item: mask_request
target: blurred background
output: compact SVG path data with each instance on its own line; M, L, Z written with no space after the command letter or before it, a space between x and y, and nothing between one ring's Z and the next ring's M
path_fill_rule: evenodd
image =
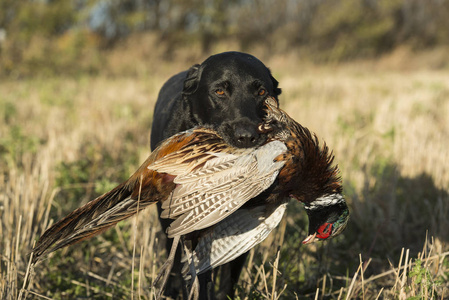
M34 269L28 267L29 253L34 241L53 223L74 209L109 190L128 178L148 156L153 110L159 89L169 77L216 53L234 50L253 54L269 67L282 88L281 107L299 122L313 131L333 150L343 178L344 193L351 211L351 220L344 234L328 242L304 246L300 243L307 234L306 214L300 204L292 202L279 228L251 252L238 286L237 299L443 299L449 298L449 14L449 0L163 0L115 0L30 1L0 0L0 299L154 299L152 283L166 256L156 210L152 208L87 242L58 251Z
M401 49L403 54L449 46L449 2L444 0L421 1L417 0L339 0L335 1L325 0L258 0L135 0L25 1L1 0L0 5L0 31L1 75L13 77L43 75L109 74L120 75L154 71L162 62L184 59L191 62L210 54L230 49L252 52L256 51L262 58L283 55L294 55L304 60L321 63L335 62L378 57ZM432 68L447 68L447 53L446 49L438 51L429 63Z

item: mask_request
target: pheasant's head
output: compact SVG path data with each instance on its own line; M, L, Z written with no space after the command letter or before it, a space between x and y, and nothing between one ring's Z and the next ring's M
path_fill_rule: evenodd
M308 244L313 242L316 238L323 240L334 237L340 234L345 228L349 219L349 211L345 201L342 195L338 193L327 195L317 199L311 203L304 205L309 219L309 235L303 242L303 244Z

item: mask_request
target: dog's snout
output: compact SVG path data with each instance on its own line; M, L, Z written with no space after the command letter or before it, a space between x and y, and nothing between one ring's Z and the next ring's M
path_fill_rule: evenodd
M252 147L256 145L259 139L259 133L254 129L256 128L239 126L240 127L235 128L234 134L234 138L236 146L241 148L245 148Z
M263 142L262 137L258 131L256 126L236 126L232 132L231 135L231 140L233 140L233 143L235 147L242 148L247 148L254 147L259 145Z
M258 122L252 122L247 119L240 119L240 120L228 123L228 122L223 123L218 130L226 142L230 144L231 146L239 148L250 148L259 146L263 144L267 136L263 132L259 132L258 127L260 123Z

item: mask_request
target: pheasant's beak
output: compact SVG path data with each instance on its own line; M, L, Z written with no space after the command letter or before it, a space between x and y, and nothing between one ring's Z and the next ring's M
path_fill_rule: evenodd
M272 129L271 124L267 123L263 123L259 124L258 128L258 132L261 134L265 134L270 132L273 131L273 127Z
M312 235L310 235L301 243L305 244L309 244L313 242L314 242L315 239L317 234L316 232Z

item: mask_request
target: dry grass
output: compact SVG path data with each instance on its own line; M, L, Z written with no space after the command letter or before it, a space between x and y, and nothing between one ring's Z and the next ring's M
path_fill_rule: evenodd
M282 105L295 119L315 132L333 149L342 172L346 196L352 213L351 220L343 236L326 243L303 247L300 242L305 235L305 215L299 204L291 203L288 214L274 234L252 252L242 277L238 296L243 299L441 299L449 297L449 233L449 150L449 72L424 70L397 71L377 68L371 64L317 67L302 65L293 67L286 60L268 61L283 90ZM143 70L134 78L83 77L76 79L36 79L0 82L0 299L28 299L119 298L154 299L151 283L165 258L155 209L151 209L88 242L56 252L33 270L28 270L29 252L35 240L52 222L128 177L148 155L152 111L159 88L168 77L188 65L178 66L174 64L161 69L159 75Z

